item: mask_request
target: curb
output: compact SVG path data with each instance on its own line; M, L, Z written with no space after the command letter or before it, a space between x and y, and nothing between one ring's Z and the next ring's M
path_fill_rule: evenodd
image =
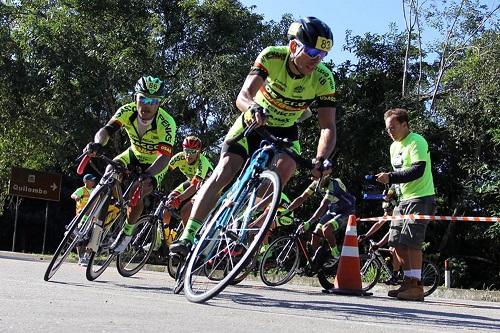
M437 298L443 298L461 300L485 301L492 302L500 302L500 291L492 290L459 289L457 288L447 288L440 286L432 295L426 298L430 300ZM30 261L50 261L52 257L51 255L14 252L4 251L0 251L0 259L10 259ZM296 276L287 284L307 286L322 288L317 278L311 277L302 277ZM370 291L382 294L386 294L392 287L379 283ZM165 266L161 265L156 265L146 264L143 269L148 271L165 272ZM260 277L249 274L245 279L252 281L260 281ZM72 260L68 261L76 263L76 260Z

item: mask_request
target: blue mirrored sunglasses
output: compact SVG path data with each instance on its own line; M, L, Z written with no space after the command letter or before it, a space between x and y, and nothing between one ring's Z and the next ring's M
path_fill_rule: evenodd
M320 58L318 59L322 59L329 53L325 51L324 51L311 47L305 45L299 42L297 42L298 45L310 58L315 59L318 57Z
M160 100L159 98L152 98L140 95L139 97L139 101L141 104L154 105L159 104Z

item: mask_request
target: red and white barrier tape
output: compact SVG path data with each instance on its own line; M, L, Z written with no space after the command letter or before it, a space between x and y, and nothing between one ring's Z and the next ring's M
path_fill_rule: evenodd
M440 216L428 215L412 214L407 215L388 216L365 218L359 218L358 221L366 221L397 220L410 219L414 220L415 219L427 220L450 221L457 221L480 222L500 222L500 217L477 217L455 216Z

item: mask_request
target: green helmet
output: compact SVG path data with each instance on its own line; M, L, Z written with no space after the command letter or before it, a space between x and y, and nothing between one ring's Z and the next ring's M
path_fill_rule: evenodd
M137 82L135 86L135 93L141 93L146 95L152 97L164 98L166 94L166 89L164 81L154 77L150 76L142 76Z

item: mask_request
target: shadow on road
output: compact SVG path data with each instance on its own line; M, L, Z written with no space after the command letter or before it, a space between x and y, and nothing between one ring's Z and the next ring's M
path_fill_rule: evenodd
M308 301L306 297L300 300L292 301L265 297L261 295L226 290L226 291L217 297L229 300L237 304L255 307L257 311L262 311L262 308L309 310L327 314L327 318L333 319L337 317L339 319L358 317L362 320L370 321L380 325L386 322L392 325L398 321L405 325L410 325L414 323L420 325L426 325L437 330L439 328L476 329L500 331L500 322L498 318L460 313L447 312L432 310L433 305L442 306L465 307L479 309L486 308L500 311L500 307L476 305L436 301L425 301L429 309L419 309L396 306L398 302L404 302L384 297L372 297L385 304L381 305L366 304L358 301L359 297L351 296L347 304L345 296L335 296L328 294L324 295L324 301ZM292 292L318 296L318 293L295 291L283 288L282 291L288 293ZM250 286L238 286L238 289L251 288ZM335 297L342 297L338 302ZM372 317L378 317L375 322Z

